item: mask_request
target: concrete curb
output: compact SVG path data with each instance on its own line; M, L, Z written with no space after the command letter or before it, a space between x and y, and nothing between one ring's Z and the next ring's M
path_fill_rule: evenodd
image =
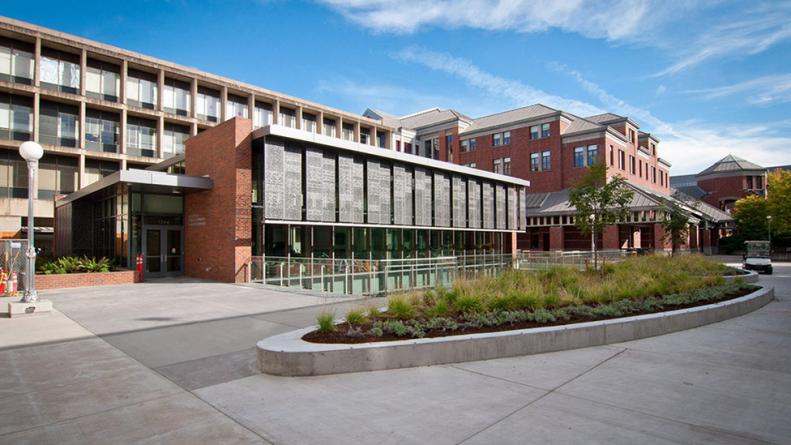
M758 272L738 269L745 273L741 275L737 275L725 276L723 277L726 282L732 282L739 278L741 278L745 284L746 283L751 284L759 282L759 276Z
M257 342L257 364L260 371L269 374L284 376L305 376L379 370L483 360L567 350L616 343L675 332L714 323L746 314L763 306L774 298L774 288L764 287L748 295L723 302L674 311L569 325L434 338L355 344L317 344L303 341L300 337L314 330L313 326L267 338Z

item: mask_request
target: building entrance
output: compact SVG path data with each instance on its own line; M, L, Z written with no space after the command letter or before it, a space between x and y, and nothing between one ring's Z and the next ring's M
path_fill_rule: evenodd
M183 274L183 234L182 227L166 226L158 226L146 225L143 229L143 249L145 277L155 278L156 277L177 276Z

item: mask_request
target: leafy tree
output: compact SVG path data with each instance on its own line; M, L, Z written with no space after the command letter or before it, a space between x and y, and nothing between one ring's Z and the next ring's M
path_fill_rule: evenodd
M678 247L686 241L689 234L689 215L676 206L666 206L664 209L664 219L662 222L665 239L671 242L671 255L675 255Z
M625 220L628 215L628 206L633 197L633 192L623 177L615 176L607 181L607 166L600 162L588 167L587 173L569 192L569 203L576 208L575 224L584 234L601 233L605 226L615 224L620 220ZM593 244L594 268L598 268L598 248L594 240Z
M768 176L768 190L767 197L768 211L772 218L771 224L772 232L779 237L791 237L791 171L781 170L777 170Z
M768 201L762 197L755 195L751 195L737 201L732 212L735 221L737 233L742 240L762 240L767 239L767 217L769 214L769 208ZM774 225L774 217L772 222Z

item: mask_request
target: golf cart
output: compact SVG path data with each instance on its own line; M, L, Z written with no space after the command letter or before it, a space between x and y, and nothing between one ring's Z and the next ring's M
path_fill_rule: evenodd
M773 270L770 255L770 245L769 241L745 241L746 253L744 256L744 260L743 269L748 270L754 270L760 273L772 274Z

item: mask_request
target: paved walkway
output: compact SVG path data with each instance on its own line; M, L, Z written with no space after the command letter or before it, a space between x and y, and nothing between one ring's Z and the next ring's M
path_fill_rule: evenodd
M524 357L409 369L306 378L283 378L254 373L254 342L262 337L313 323L317 304L332 302L339 314L355 302L329 300L306 295L209 283L153 284L49 293L59 312L47 317L0 320L0 443L351 443L789 443L791 410L791 265L777 265L775 275L760 280L776 287L777 301L747 316L684 332L609 346Z

